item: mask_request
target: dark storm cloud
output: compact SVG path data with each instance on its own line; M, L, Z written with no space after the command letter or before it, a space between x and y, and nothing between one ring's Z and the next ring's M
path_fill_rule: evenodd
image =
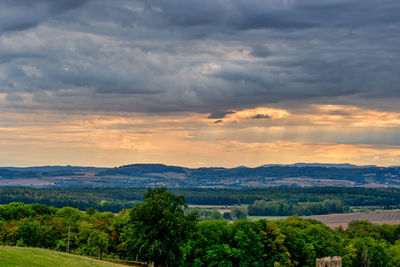
M31 28L53 17L83 5L88 0L37 0L33 1L29 0L5 0L0 2L0 33L10 31L19 31Z
M301 104L347 104L398 110L395 105L387 106L387 99L394 101L400 97L400 36L400 2L396 0L371 1L343 0L318 1L314 0L297 1L293 0L214 0L196 1L192 0L110 1L42 1L1 1L0 6L0 102L0 107L19 109L45 109L65 111L85 110L89 112L114 111L164 113L173 112L194 112L210 114L209 119L222 119L233 110L272 105L292 109Z
M269 56L270 55L270 51L269 50L266 46L257 45L253 47L252 48L251 55L256 56L254 57L259 57L264 58Z
M225 118L226 115L232 114L235 112L231 111L218 111L214 112L207 117L210 119L218 119Z
M295 29L319 27L326 25L353 27L369 25L382 24L399 21L398 11L400 7L400 3L394 0L388 1L389 0L381 1L378 6L375 0L360 1L356 0L331 0L327 1L309 0L298 1L294 0L271 0L267 1L255 0L234 0L228 1L220 0L192 1L170 0L172 1L153 0L148 2L150 6L160 14L165 16L172 24L182 27L204 26L208 26L212 27L219 26L237 30L264 29L264 28L283 29Z

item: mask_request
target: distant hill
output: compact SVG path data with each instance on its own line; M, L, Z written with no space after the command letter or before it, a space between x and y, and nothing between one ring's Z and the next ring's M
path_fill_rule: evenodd
M82 256L70 254L44 249L36 248L14 247L6 247L0 246L0 265L3 267L13 267L17 266L22 267L30 267L34 266L49 267L69 267L73 266L86 267L110 267L127 266L98 260Z
M67 165L65 166L43 166L23 167L0 167L0 170L5 169L18 171L44 172L61 171L95 171L104 170L108 168L91 167L73 166Z
M186 173L187 168L181 167L169 166L161 164L130 164L132 165L127 165L102 171L97 174L98 176L111 175L117 174L120 175L130 175L139 176L150 173L166 173L170 172L175 173Z
M22 186L31 187L54 187L58 188L91 187L154 187L165 186L169 187L216 188L238 188L283 187L350 186L381 187L400 187L400 167L378 167L373 165L365 166L358 166L350 164L301 163L287 165L269 164L254 168L243 166L232 168L214 167L190 168L160 164L134 164L111 168L105 168L70 166L50 166L22 168L8 167L0 168L0 187L18 187Z
M342 164L322 163L295 163L293 164L266 164L259 167L263 167L281 166L290 167L314 167L333 168L366 168L379 167L375 165L355 165L346 163Z

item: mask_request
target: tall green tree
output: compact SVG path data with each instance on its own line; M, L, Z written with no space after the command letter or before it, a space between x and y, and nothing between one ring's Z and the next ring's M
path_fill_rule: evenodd
M239 249L233 248L229 244L233 239L231 231L226 220L208 220L197 223L196 232L195 232L185 246L185 261L183 266L205 267L208 266L237 266L240 258L240 253Z
M125 248L129 256L143 261L154 262L154 266L178 266L182 258L182 247L186 242L188 238L193 231L197 218L195 214L186 215L184 211L186 207L184 196L178 196L166 191L166 187L165 188L149 189L144 196L144 202L135 206L130 212L130 217L129 224L125 232Z
M90 235L88 239L88 245L97 249L98 255L99 258L102 259L103 253L107 246L108 246L109 240L109 239L106 233L103 232L98 230L94 230Z

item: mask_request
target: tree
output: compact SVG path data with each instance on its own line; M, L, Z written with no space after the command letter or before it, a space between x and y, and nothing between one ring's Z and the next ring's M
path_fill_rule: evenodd
M397 243L397 244L391 247L390 246L389 252L390 266L400 266L400 243Z
M262 241L262 236L259 234L260 230L255 223L244 220L236 220L232 226L233 236L233 245L239 250L240 256L240 266L264 266L264 257L263 259L264 247Z
M240 252L237 248L232 248L229 243L231 242L232 238L231 232L228 226L228 222L224 220L208 220L197 223L196 232L195 232L185 246L185 263L181 266L193 266L197 267L212 266L237 266L240 256Z
M130 257L149 262L154 262L154 266L174 266L179 265L182 253L181 248L186 242L193 230L197 219L195 214L185 215L184 210L187 207L184 196L177 196L167 191L165 187L156 189L149 189L144 196L144 202L135 206L130 212L130 217L129 224L125 232L125 238L126 242L125 247Z
M264 253L263 257L264 257L265 266L292 266L290 258L290 254L287 249L284 245L285 240L285 236L280 232L280 230L276 224L268 222L265 220L260 220L255 222L258 226L260 230L259 233L261 237L261 241L264 247Z
M39 226L39 222L35 221L33 222L25 222L19 229L20 238L21 238L24 245L32 247L36 247L38 242L39 236L39 229L38 231Z
M371 266L381 267L385 267L388 266L389 262L389 254L384 244L378 241L378 242L371 247L370 254L371 262Z
M231 215L232 219L243 219L247 218L247 213L248 215L247 208L245 207L237 206L233 206L231 209Z
M312 220L305 220L300 218L294 217L290 217L285 220L276 222L277 225L281 232L285 237L284 245L288 250L290 252L292 264L295 266L312 266L315 264L316 254L315 248L313 244L316 240L311 241L311 236L308 236L306 230L310 225L315 224L320 224L319 222Z
M219 220L224 219L220 212L216 209L214 209L211 211L210 218L210 219L215 220Z
M101 260L104 251L108 245L109 241L107 234L103 232L98 230L94 230L90 235L88 239L88 245L97 249L98 255Z

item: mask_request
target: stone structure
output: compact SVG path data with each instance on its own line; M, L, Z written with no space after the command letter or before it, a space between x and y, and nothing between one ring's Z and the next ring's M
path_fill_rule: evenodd
M342 267L342 258L337 256L336 256L332 258L331 257L327 257L319 259L316 260L316 267Z

